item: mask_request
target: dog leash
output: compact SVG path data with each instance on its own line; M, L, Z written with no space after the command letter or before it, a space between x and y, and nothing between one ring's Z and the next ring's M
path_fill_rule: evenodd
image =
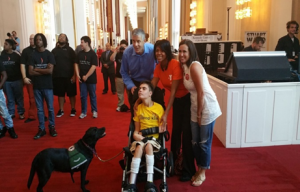
M111 158L106 160L102 160L97 154L98 153L93 154L102 162L107 162L115 158L120 155L123 151L122 149L122 151L118 153L118 154Z
M103 160L100 158L95 150L95 149L92 148L88 145L82 140L83 144L89 149L92 151L95 156L96 157L102 162L107 162L115 158L120 155L123 151L123 150L116 155L109 159L105 160Z

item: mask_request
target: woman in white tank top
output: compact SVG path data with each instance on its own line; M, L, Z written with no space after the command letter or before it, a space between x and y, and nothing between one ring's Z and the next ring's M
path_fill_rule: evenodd
M190 92L191 96L191 121L192 141L194 153L195 158L198 166L198 170L192 179L192 186L199 186L203 183L206 178L205 175L205 171L210 168L211 154L211 147L213 135L213 129L215 121L221 114L221 112L216 96L209 83L206 73L204 69L198 60L198 56L196 48L193 42L189 40L182 40L179 45L179 60L183 67L184 74L183 78L186 89Z

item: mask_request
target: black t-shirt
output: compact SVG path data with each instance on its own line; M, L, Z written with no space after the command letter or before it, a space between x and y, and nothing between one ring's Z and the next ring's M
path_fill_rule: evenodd
M78 65L80 77L82 79L83 76L86 75L92 66L93 65L97 66L97 56L95 52L91 49L90 51L86 52L83 50L78 53L76 62ZM87 80L85 83L94 84L98 83L97 82L96 69L92 74Z
M256 51L258 50L254 50L252 47L252 45L249 46L243 49L243 51Z
M55 65L55 60L53 55L50 51L46 50L43 52L36 51L32 53L32 56L30 65L38 69L45 69L49 63ZM32 76L33 86L34 89L53 89L52 80L52 75L50 74L46 74L44 75L38 75Z
M6 70L7 76L7 80L5 81L16 81L22 79L22 76L20 68L20 56L18 53L14 52L13 52L10 54L4 51L1 53L2 57L2 63L4 66Z
M123 53L119 52L116 54L115 60L116 62L116 77L122 78L122 74L121 76L120 72L121 65Z
M23 49L21 57L21 64L25 64L26 73L26 77L30 77L28 68L31 60L31 56L32 54L36 49L30 46L26 47L28 48Z
M52 50L56 63L56 64L53 70L52 76L53 78L60 77L71 78L74 74L74 65L76 58L75 51L70 47L69 46L61 47L58 46Z

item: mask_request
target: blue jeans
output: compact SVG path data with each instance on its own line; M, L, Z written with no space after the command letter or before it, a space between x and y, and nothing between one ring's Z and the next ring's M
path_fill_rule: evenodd
M300 80L300 75L297 70L291 70L293 69L289 70L294 74L297 75L299 82Z
M17 108L18 114L24 114L25 111L24 106L23 87L23 83L22 78L21 80L13 81L6 81L3 86L3 90L5 93L7 97L8 102L7 103L8 110L10 115L15 115L15 103L17 104Z
M44 98L47 104L48 112L49 127L55 125L54 113L53 100L54 102L53 90L51 89L34 89L34 93L37 109L38 112L37 112L39 123L39 128L44 130L45 129L45 125L44 102Z
M2 89L0 89L0 114L3 118L6 126L8 128L12 128L13 126L13 121L8 111L6 104L6 99ZM3 128L3 126L1 120L0 121L0 130L4 129Z
M215 121L207 125L203 125L199 126L197 122L195 122L191 121L192 141L195 159L196 159L197 165L203 169L208 169L210 168L211 156L211 148L213 136L213 130L215 122Z
M93 113L93 111L97 112L97 106L96 89L96 84L89 84L82 82L83 83L79 83L80 88L81 106L81 113L86 114L87 112L87 97L89 93L91 107L92 111Z

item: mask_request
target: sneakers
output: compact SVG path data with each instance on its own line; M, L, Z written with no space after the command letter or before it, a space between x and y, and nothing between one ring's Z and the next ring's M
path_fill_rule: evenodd
M60 109L57 114L56 117L62 117L64 115L64 111L63 111Z
M82 119L86 117L87 115L83 113L81 113L79 117L79 119Z
M18 136L15 132L13 126L12 128L8 128L7 130L11 138L15 139L19 137Z
M93 111L93 118L97 118L98 116L97 112L95 111Z
M87 115L83 113L81 113L79 117L79 119L82 119L86 117ZM93 118L97 118L98 116L97 112L95 111L93 111L92 114L93 114Z
M117 107L116 110L118 112L120 112L120 107Z
M71 112L70 116L73 117L76 115L76 110L73 108L71 111Z
M35 120L36 119L27 118L24 122L24 123L28 123Z
M13 127L11 128L2 127L4 128L1 130L0 131L0 138L4 137L6 132L8 131L9 134L11 138L15 139L19 137L18 136L15 132Z
M15 115L11 115L12 120L14 117L15 119Z
M25 119L25 118L24 114L20 114L19 117L21 120Z
M137 192L137 188L135 184L129 184L126 189L125 191L130 192Z
M0 138L4 137L7 130L6 126L5 128L4 126L0 131Z
M45 129L40 129L39 127L38 133L34 136L34 140L35 138L36 140L44 136L46 133Z
M49 127L49 132L52 137L56 137L57 135L57 133L54 126L52 125L50 126Z
M59 110L56 116L57 117L62 117L64 115L64 111L60 110ZM73 117L76 115L76 110L73 108L71 111L71 112L70 116Z

